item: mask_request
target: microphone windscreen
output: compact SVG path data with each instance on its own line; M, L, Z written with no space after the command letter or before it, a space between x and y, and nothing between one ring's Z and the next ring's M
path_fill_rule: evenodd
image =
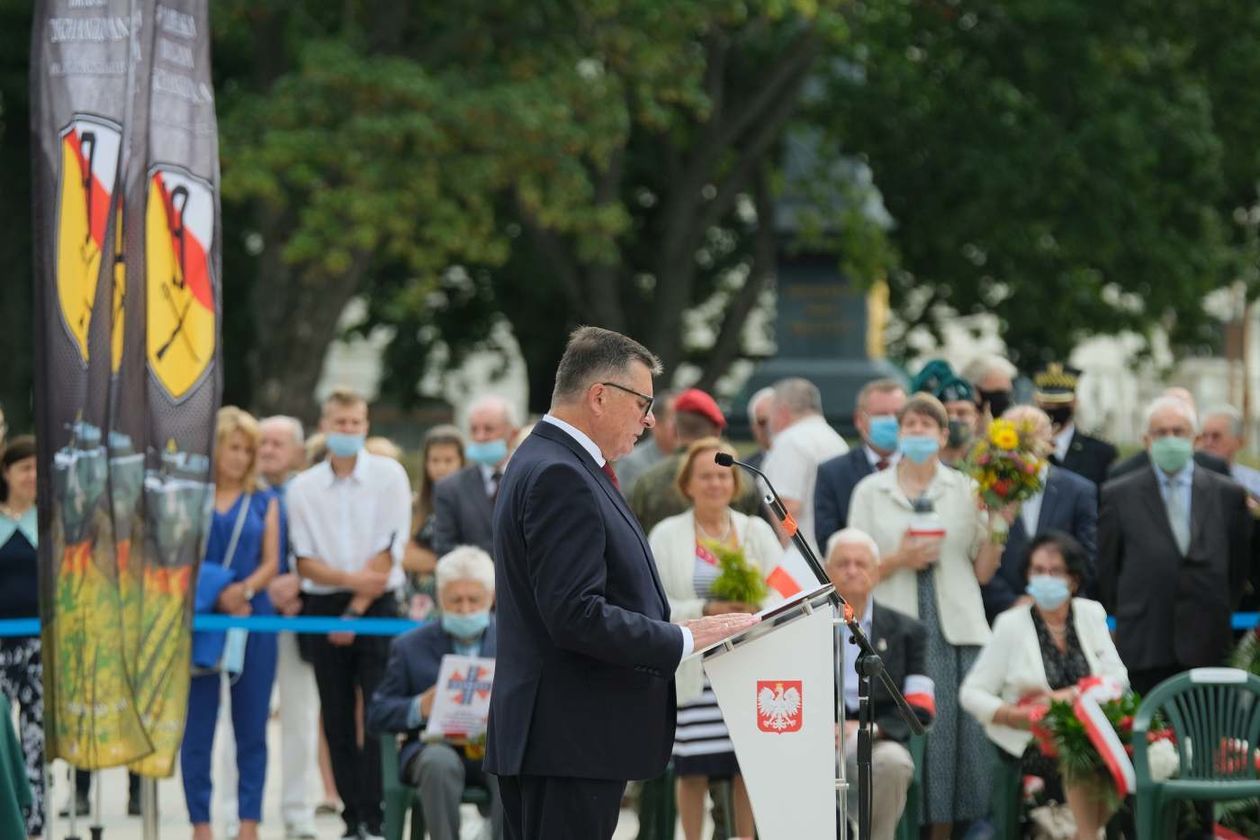
M733 465L734 459L730 454L722 452L717 452L714 459L717 464L722 466L729 467Z

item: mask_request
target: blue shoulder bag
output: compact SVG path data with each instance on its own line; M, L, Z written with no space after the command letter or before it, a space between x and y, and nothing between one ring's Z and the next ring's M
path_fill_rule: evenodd
M225 671L230 674L239 674L242 669L247 631L242 628L232 628L226 631L194 631L192 638L192 671L194 676ZM199 567L194 608L196 614L213 614L219 597L226 587L235 581L231 566L252 499L252 494L244 494L223 563L217 564L202 562Z

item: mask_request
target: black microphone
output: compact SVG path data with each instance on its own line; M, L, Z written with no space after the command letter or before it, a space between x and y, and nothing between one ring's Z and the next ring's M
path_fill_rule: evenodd
M795 534L796 528L796 523L790 516L778 497L777 492L768 478L761 470L747 463L736 459L728 453L718 451L715 455L714 460L716 464L726 467L738 466L760 477L765 483L770 492L763 497L763 503L767 505L791 536ZM829 582L824 573L819 582L824 583Z

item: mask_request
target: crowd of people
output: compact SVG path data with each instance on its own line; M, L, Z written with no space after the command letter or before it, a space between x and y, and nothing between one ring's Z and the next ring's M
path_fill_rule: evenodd
M984 356L957 373L942 360L926 363L909 384L893 378L870 381L856 395L853 447L825 419L820 391L805 378L789 378L754 393L745 406L756 448L744 457L765 471L835 585L885 657L884 664L929 729L922 766L922 828L936 840L989 818L993 772L1036 774L1071 811L1081 837L1093 837L1111 813L1086 790L1065 781L1031 743L1028 699L1071 697L1083 676L1104 675L1143 692L1187 668L1223 664L1231 648L1230 613L1254 594L1257 552L1251 525L1260 497L1260 473L1236 461L1246 436L1242 414L1230 405L1199 411L1189 391L1169 388L1146 408L1142 451L1120 462L1116 447L1084 433L1075 423L1078 370L1055 364L1035 373L1033 404L1014 404L1015 367L1001 358ZM381 733L401 735L398 777L417 788L431 837L459 838L461 793L468 784L488 791L488 832L501 837L501 790L471 745L421 741L443 655L496 656L495 581L495 505L515 450L531 433L510 400L487 394L469 405L466 428L435 426L425 435L414 489L392 442L371 436L368 403L352 390L336 389L323 401L318 431L307 441L300 421L223 408L217 417L213 508L203 565L221 569L212 592L204 574L197 594L208 610L229 615L432 618L395 639L355 634L250 633L231 677L195 661L180 766L193 840L210 840L212 800L241 840L257 840L267 765L266 726L274 708L280 722L282 813L288 838L315 838L309 775L322 767L325 800L338 799L346 836L375 838L383 829ZM728 420L713 396L695 388L652 395L614 385L647 402L643 417L655 416L652 435L606 469L650 547L673 621L758 611L780 597L774 588L760 604L713 596L720 550L738 550L769 579L796 550L745 474L714 464L716 453L740 454L724 436ZM676 672L677 725L672 752L678 811L687 840L701 837L706 795L715 781L729 782L730 836L753 836L752 808L717 701L696 659ZM0 455L0 619L37 616L36 452L31 437L11 438ZM1022 504L986 509L963 467L972 445L998 417L1029 427L1046 462L1042 490ZM41 836L45 811L39 639L3 637L0 641L0 687L20 710L27 771L34 794L26 831ZM893 838L915 770L907 727L882 687L875 688L874 837ZM856 649L845 643L845 751L855 794ZM73 807L86 810L86 777L79 777ZM224 745L214 771L216 730Z

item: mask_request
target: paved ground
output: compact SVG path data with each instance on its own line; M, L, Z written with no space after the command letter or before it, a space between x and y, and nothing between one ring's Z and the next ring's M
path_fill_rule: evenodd
M127 784L125 770L113 769L99 774L103 782L101 825L105 828L101 840L142 840L141 818L126 816ZM173 778L160 781L158 789L159 809L159 837L163 840L185 840L191 836L178 772ZM284 832L280 814L278 785L267 784L264 803L264 818L261 834L263 840L283 840ZM70 789L65 768L59 761L55 767L55 788L51 801L57 810L66 804ZM279 772L278 749L278 725L273 721L269 727L269 779L277 778ZM318 818L316 825L321 840L332 840L339 837L342 824L338 817ZM632 840L637 834L637 822L633 813L624 811L614 840ZM480 818L474 808L466 805L465 840L471 840L479 835ZM58 840L68 837L69 827L67 820L54 818L53 832L48 837ZM80 818L78 825L78 837L89 840L88 826L92 820ZM216 840L230 838L223 826L216 826ZM310 782L314 791L316 783L313 777Z

